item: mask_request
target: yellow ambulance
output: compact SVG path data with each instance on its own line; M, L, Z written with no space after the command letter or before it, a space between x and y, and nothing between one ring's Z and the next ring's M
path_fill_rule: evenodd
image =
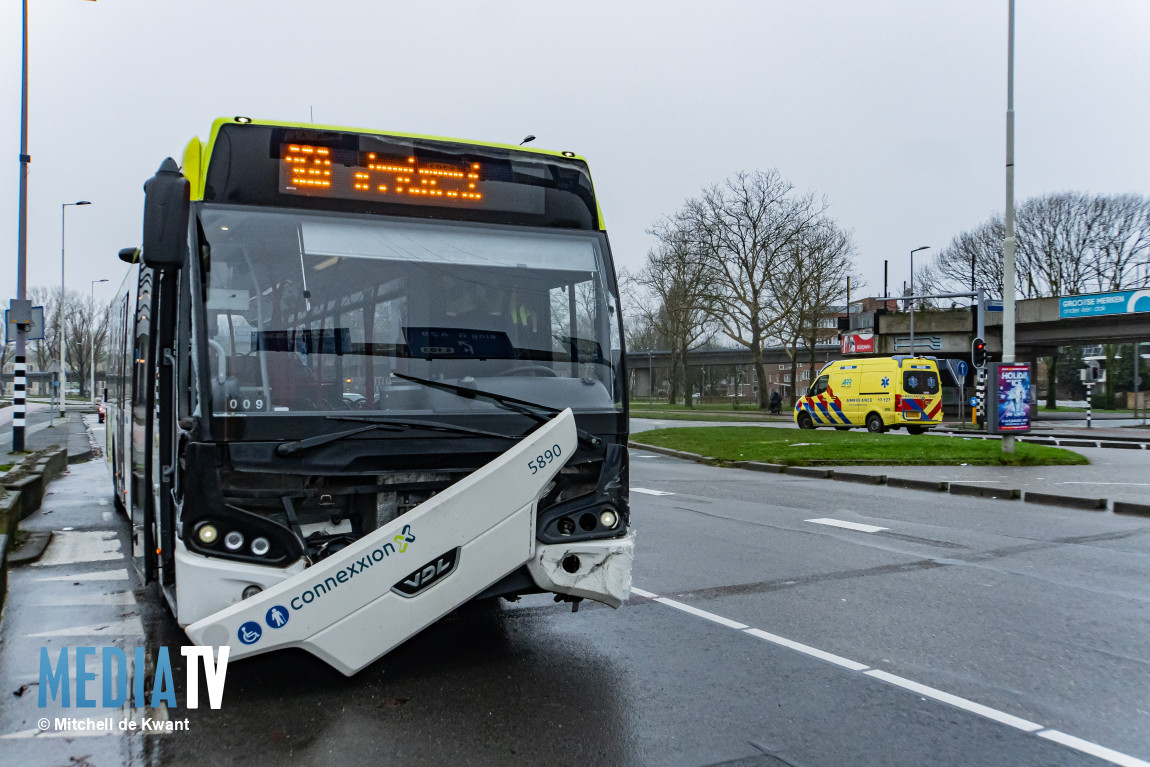
M841 430L863 426L871 433L881 433L888 429L905 428L912 434L920 434L942 422L942 400L939 371L934 359L920 357L896 356L892 357L834 361L824 366L806 394L798 399L792 416L800 428L810 429L829 425Z

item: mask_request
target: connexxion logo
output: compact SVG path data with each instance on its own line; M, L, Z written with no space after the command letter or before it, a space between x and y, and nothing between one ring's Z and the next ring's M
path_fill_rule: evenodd
M381 561L395 553L405 553L408 548L416 539L410 525L404 525L402 532L394 536L394 544L389 542L368 552L333 575L325 578L322 582L318 582L291 599L290 604L292 610L300 610L307 604L311 603L370 568L373 564ZM259 639L258 635L251 641L244 644L253 643Z

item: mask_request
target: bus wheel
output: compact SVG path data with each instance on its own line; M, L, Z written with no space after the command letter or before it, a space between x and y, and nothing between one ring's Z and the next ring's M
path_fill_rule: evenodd
M798 425L800 429L814 429L815 427L812 419L810 415L806 413L800 413L797 420Z
M920 435L926 432L925 428L918 426L906 426L907 430L909 434L914 435Z
M876 413L870 413L866 419L866 427L869 433L883 433L885 430L885 425L882 418Z

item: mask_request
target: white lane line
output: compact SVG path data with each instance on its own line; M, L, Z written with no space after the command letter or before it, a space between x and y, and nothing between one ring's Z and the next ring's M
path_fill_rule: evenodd
M45 554L39 561L32 563L32 567L38 567L99 561L123 560L124 556L116 531L105 531L53 531L53 538Z
M71 627L26 635L30 637L98 636L106 636L117 635L121 636L138 635L143 635L141 621L137 618Z
M855 671L863 671L870 667L849 659L806 645L754 628L748 628L743 632L765 640Z
M806 519L806 522L848 529L869 533L872 533L888 529L888 528L845 521L829 518Z
M675 493L666 491L662 491L638 487L630 487L631 492L635 492L645 494L656 496L662 496L675 495Z
M53 576L37 578L36 581L81 581L129 580L127 569L118 569L109 571L99 571L60 576Z
M1042 730L1043 726L974 702L880 670L866 671L867 675L914 692L920 695L934 699L1027 732Z
M651 592L632 587L631 592L639 596L649 598L681 611L739 630L744 633L843 667L957 708L1038 736L1124 767L1150 767L1149 762L1064 733L969 700L865 665L849 659L763 631L671 599L660 597Z
M748 628L746 624L740 623L671 599L656 596L655 601L724 626L740 630Z
M1036 734L1041 737L1125 767L1150 767L1150 762L1145 761L1081 739L1066 734L1056 730L1046 730Z
M121 606L137 604L132 592L116 592L108 594L77 594L54 598L48 598L30 602L30 606L47 607L84 606Z

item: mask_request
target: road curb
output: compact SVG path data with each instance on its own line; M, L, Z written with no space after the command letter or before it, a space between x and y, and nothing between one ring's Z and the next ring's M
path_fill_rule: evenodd
M52 538L52 533L48 531L30 533L28 539L18 551L9 554L7 560L9 566L19 566L37 561L44 553Z
M700 462L705 459L702 455L693 453L655 446L638 443L630 441L628 447L647 451L678 458Z
M780 474L786 471L786 465L751 461L732 462L732 466L748 470Z
M1097 511L1105 511L1107 507L1107 498L1088 498L1050 494L1026 491L1022 500L1027 503L1034 503L1078 509Z
M949 486L948 482L941 481L921 480L908 478L888 476L886 482L887 486L908 489L912 489L933 492L948 492Z
M958 483L949 483L949 490L950 494L975 497L1008 500L1020 500L1022 493L1020 489L990 487L979 485L969 485Z
M1127 502L1114 501L1113 508L1115 514L1132 515L1150 517L1150 505L1138 504Z
M1100 441L1098 445L1102 448L1106 448L1129 449L1138 450L1142 449L1142 445L1138 443L1124 442L1113 442L1109 441L1105 442Z
M810 467L787 466L785 473L791 475L814 478L826 479L833 478L835 474L834 470Z
M838 481L849 482L872 485L879 485L886 484L887 480L887 475L882 475L862 474L858 473L835 470L831 478Z

